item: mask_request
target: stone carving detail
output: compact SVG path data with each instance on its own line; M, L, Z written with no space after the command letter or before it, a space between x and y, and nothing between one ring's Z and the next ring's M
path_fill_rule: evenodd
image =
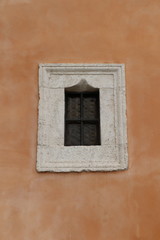
M124 64L40 64L39 69L39 93L40 97L39 106L38 135L37 158L37 171L42 172L46 171L61 172L67 172L74 171L78 172L83 171L105 171L122 170L127 169L128 165L127 144L126 117L125 81L124 70ZM64 146L64 89L66 88L70 91L85 91L83 90L91 91L99 88L100 94L100 115L101 137L101 145L93 146Z
M75 85L71 87L65 88L67 91L72 91L81 92L86 91L91 92L96 90L99 88L95 88L88 84L89 83L85 80L87 79L81 79L78 84Z

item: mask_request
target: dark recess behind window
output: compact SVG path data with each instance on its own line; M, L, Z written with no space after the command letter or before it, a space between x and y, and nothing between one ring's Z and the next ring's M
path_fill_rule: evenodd
M65 145L68 146L90 145L100 145L100 126L99 95L99 91L93 92L80 92L82 93L74 92L67 92L66 90L65 95Z

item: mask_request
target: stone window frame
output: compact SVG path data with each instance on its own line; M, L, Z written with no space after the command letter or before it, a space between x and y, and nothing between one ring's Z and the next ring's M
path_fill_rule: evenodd
M127 139L126 105L125 72L125 64L39 64L39 98L38 131L37 162L36 167L38 172L66 172L97 171L103 171L124 170L128 168ZM85 146L64 146L64 92L65 88L74 87L79 85L85 81L90 86L94 88L99 88L100 94L100 115L101 137L101 145Z

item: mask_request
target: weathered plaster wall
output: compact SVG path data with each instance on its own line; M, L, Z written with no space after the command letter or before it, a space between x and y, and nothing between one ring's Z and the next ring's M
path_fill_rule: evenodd
M0 239L5 240L76 240L133 240L137 239L152 240L160 240L160 210L159 206L160 200L160 193L159 189L160 179L160 113L159 109L160 103L160 49L159 45L160 39L159 25L160 21L160 0L140 0L91 0L0 0L0 7L0 142ZM101 173L71 173L67 174L37 173L35 169L36 159L38 86L38 63L56 63L58 62L71 63L125 63L126 67L129 153L129 169L123 172Z

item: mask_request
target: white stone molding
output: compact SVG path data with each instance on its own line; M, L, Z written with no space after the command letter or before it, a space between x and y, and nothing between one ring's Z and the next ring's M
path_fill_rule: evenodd
M65 172L98 171L105 171L122 170L127 169L128 165L127 142L126 108L125 77L124 64L39 64L39 107L38 130L37 164L37 171L40 172L50 171L57 172ZM93 146L64 146L64 92L65 88L73 88L81 84L82 80L88 86L99 89L100 95L100 118L101 140L101 145Z

